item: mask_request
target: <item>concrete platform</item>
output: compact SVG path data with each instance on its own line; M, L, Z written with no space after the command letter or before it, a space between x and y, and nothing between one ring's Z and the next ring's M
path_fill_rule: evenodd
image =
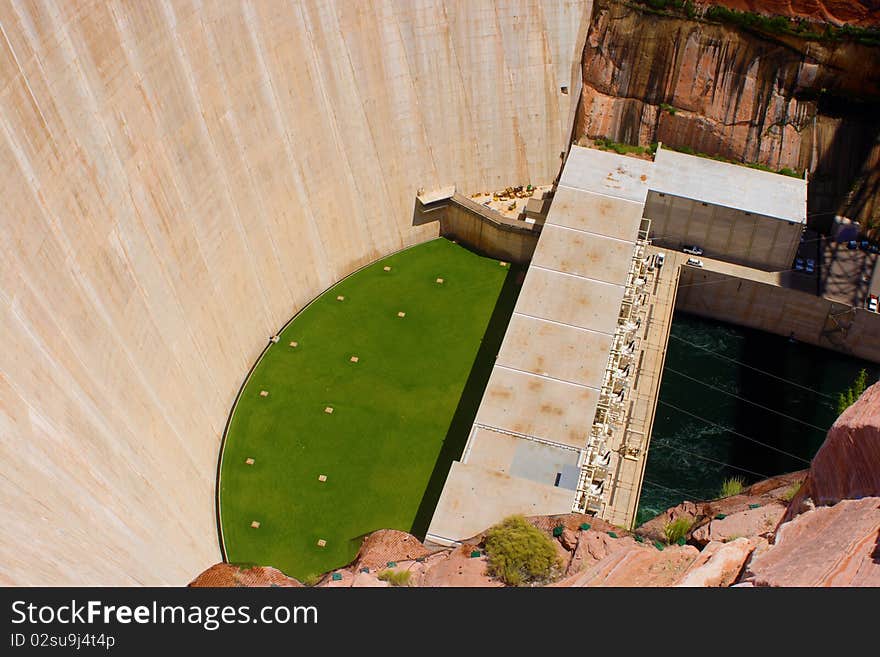
M545 225L557 225L634 242L637 235L643 212L643 202L616 198L595 192L561 186L557 190Z
M542 268L534 265L529 268L515 309L516 313L555 321L577 327L586 328L608 334L613 334L618 320L619 310L624 292L624 287Z
M555 378L599 389L601 384L612 341L611 335L587 329L570 326L551 321L515 314L512 318L496 361L498 365Z
M449 544L469 538L490 527L504 517L517 513L528 515L550 515L570 512L574 496L574 491L519 478L515 478L477 465L453 462L425 540L441 544Z
M496 366L493 370L476 417L477 424L535 437L542 440L580 448L584 446L589 428L592 424L598 397L598 390L557 380Z
M563 479L564 474L577 467L579 453L577 449L567 449L523 439L482 427L475 427L469 443L466 461L469 465L475 465L515 477L522 478L549 485L564 486L573 491L576 478L574 484L568 484Z
M532 265L586 277L596 280L621 285L625 285L630 267L633 248L632 242L602 236L556 225L546 224L532 259Z

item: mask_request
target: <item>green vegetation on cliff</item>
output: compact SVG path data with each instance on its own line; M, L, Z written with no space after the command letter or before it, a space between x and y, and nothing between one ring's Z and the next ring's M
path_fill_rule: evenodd
M559 557L551 539L518 514L507 518L486 533L485 546L488 557L489 572L511 586L520 586L535 582L545 582L554 576L559 565Z
M717 5L713 5L701 10L688 0L632 0L624 4L637 7L647 12L669 16L683 17L692 20L706 20L731 25L743 29L768 35L797 37L807 40L826 42L854 42L867 46L880 46L880 31L876 28L868 28L846 25L840 26L799 18L780 16L771 16L749 11L741 11Z
M847 389L839 394L837 398L836 409L839 416L860 397L867 387L867 371L862 368L853 382Z

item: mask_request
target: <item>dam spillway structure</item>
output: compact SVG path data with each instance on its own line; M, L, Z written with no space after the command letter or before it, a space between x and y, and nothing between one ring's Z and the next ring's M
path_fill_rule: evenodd
M350 3L328 0L299 3L8 2L0 7L3 43L0 106L2 176L0 318L0 436L5 464L0 489L5 527L0 543L0 580L5 584L181 584L220 559L215 516L216 467L224 421L245 375L270 337L299 309L342 277L380 257L438 235L436 224L412 226L413 198L418 188L454 184L465 194L517 183L551 184L569 142L580 88L580 60L591 7L589 0L539 4L440 1Z
M511 514L540 515L587 513L629 529L635 521L681 271L704 269L704 260L683 257L682 248L694 251L693 243L704 244L708 269L738 276L748 271L785 269L793 262L807 219L807 181L671 151L659 145L651 160L572 145L518 299L461 459L453 463L426 537L441 546L460 543Z

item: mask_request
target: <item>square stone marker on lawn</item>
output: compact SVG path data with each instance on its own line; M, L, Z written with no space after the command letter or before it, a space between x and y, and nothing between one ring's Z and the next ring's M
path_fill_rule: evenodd
M382 269L386 272L391 271L392 268L390 266L386 266Z
M357 356L353 356L350 358L350 362L355 363L359 362L359 357Z
M442 278L437 278L435 283L442 284L444 283L444 279Z
M344 301L345 297L341 295L339 295L338 297L337 295L337 300L340 301Z
M326 540L323 539L319 539L317 542L317 546L322 548L326 546Z
M298 347L298 342L296 341L291 341L289 344L290 347L294 348Z
M399 311L397 314L397 316L401 318L405 317L406 313L402 311Z
M508 265L508 263L504 261L500 261L499 264L503 267L507 267Z
M318 480L321 482L326 482L327 480L327 476L323 474L321 474L318 476Z
M332 414L334 409L332 408L334 407L325 407L324 412L328 414Z
M249 457L249 458L246 459L245 463L248 465L252 465L256 462L255 461L254 459Z
M260 522L258 521L252 521L250 527L255 529L260 527Z
M262 397L267 397L269 394L269 392L265 390L261 390L260 395Z

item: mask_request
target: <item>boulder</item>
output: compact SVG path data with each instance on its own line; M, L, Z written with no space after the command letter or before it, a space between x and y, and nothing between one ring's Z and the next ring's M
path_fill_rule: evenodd
M792 501L784 520L789 520L809 507L807 500L818 506L834 504L841 500L875 496L880 496L880 383L876 383L865 391L858 400L843 413L832 426L824 442L813 459L808 476L798 493Z
M578 532L577 532L566 527L559 538L559 541L564 549L568 551L575 551L578 541Z
M753 558L743 579L758 586L880 586L880 497L869 497L858 500L844 500L833 506L822 506L806 512L780 526L775 538L775 544Z
M417 559L426 557L430 552L416 537L403 531L384 529L372 533L365 539L359 551L354 564L356 570L366 567L371 569L384 568L388 562L398 562Z
M693 531L692 539L703 546L711 541L725 542L740 537L772 536L774 530L786 511L786 507L777 501L754 508L749 508L726 516L722 519L712 519L706 524Z
M754 548L752 542L746 538L739 538L727 543L710 542L695 562L682 578L677 585L681 587L727 587L735 582Z
M218 563L203 572L189 583L188 587L303 587L302 583L285 575L281 571L271 567L248 567L225 563Z

